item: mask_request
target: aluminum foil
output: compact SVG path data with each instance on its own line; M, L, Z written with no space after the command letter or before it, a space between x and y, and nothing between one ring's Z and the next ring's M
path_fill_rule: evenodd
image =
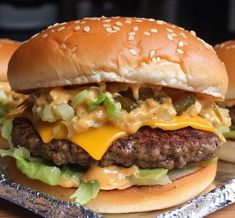
M235 202L235 178L235 165L223 162L219 163L217 176L214 184L216 188L202 195L198 196L180 207L168 210L160 211L155 211L144 213L122 214L98 214L79 204L58 200L52 197L13 182L7 176L6 166L4 162L0 162L0 197L12 202L35 213L44 217L65 217L98 218L102 217L113 218L120 217L131 218L135 217L156 218L194 217L196 218L203 217L215 211Z

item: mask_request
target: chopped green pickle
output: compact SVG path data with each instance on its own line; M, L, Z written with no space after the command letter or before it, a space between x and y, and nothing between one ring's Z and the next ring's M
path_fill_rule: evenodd
M185 111L196 102L196 98L194 94L189 94L181 98L177 101L174 104L175 109L178 115L182 114Z
M120 96L122 95L118 95L114 97L114 100L118 101L121 105L122 109L127 110L125 111L130 112L137 107L137 104L130 99L131 98Z

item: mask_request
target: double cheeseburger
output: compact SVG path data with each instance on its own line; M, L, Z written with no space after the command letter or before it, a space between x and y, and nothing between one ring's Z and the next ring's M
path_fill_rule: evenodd
M69 198L101 213L121 213L147 211L166 208L185 202L199 193L212 183L216 172L216 158L218 146L225 140L220 130L231 125L227 109L220 107L214 102L223 99L226 92L228 80L225 68L210 46L190 32L171 24L159 20L139 18L118 17L102 18L87 18L51 26L26 42L16 51L10 61L8 75L11 87L16 92L29 94L29 98L18 108L20 112L13 118L11 136L15 149L1 152L0 154L15 157L17 169L30 178L56 187L57 195L67 192L71 194ZM15 172L12 176L20 174Z
M231 40L217 45L215 47L215 52L216 50L218 56L224 63L225 64L229 79L228 91L225 97L225 101L221 104L224 106L228 108L229 109L229 113L232 121L232 125L228 128L224 130L224 135L227 140L226 144L219 150L219 158L223 160L235 163L235 110L235 40Z
M18 104L22 101L23 97L19 94L12 92L9 84L7 78L7 73L8 63L12 55L16 49L20 46L20 42L7 39L0 39L0 128L1 130L5 119L5 117L10 111L15 110ZM7 141L4 138L0 137L0 148L3 147L8 147Z

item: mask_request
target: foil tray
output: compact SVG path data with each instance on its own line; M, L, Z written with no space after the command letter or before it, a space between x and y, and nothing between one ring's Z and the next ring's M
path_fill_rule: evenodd
M53 197L29 188L25 187L10 180L7 174L6 162L0 159L0 197L16 204L31 211L36 214L40 215L43 217L65 217L98 218L102 217L111 218L132 218L136 217L153 218L193 217L203 217L230 204L235 203L235 178L235 165L224 162L219 162L217 175L214 182L205 193L203 193L193 199L178 207L167 209L169 210L154 211L142 213L122 214L98 214L83 206L76 203L58 200Z

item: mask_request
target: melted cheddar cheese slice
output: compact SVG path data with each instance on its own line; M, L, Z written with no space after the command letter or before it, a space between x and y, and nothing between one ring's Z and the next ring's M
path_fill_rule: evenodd
M53 139L65 139L69 140L83 148L87 152L96 160L100 160L108 149L112 142L121 137L128 135L125 131L110 125L108 125L98 128L92 128L87 131L82 133L76 134L69 138L67 138L67 132L66 128L63 124L57 123L52 124L50 123L41 122L36 124L36 128L45 144L49 142ZM206 131L211 132L218 136L220 140L225 141L224 137L220 134L218 132L209 122L202 118L198 116L197 117L177 116L174 120L168 121L154 120L150 122L142 123L136 127L136 131L143 126L149 126L153 128L160 128L164 130L175 130L191 126L192 128Z

